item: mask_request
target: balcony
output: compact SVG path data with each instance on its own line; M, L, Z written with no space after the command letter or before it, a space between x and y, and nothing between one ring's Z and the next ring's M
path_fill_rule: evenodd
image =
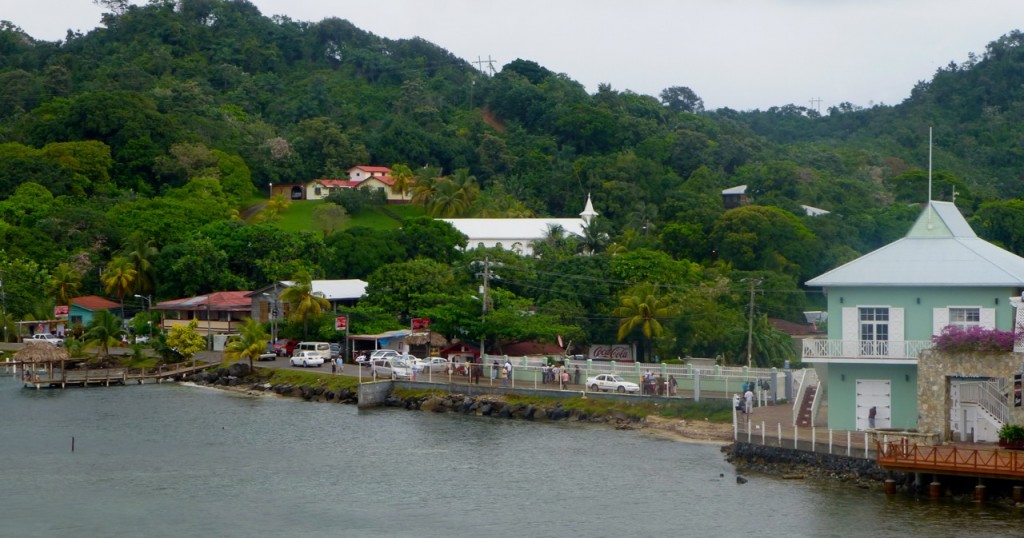
M930 340L891 341L804 339L802 347L802 359L807 360L825 360L837 362L869 362L873 360L887 360L916 361L921 351L931 348L933 344Z

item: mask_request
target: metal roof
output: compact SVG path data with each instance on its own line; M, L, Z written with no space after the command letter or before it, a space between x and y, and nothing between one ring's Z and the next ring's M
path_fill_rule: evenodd
M977 237L953 203L932 201L921 214L906 236L896 241L808 281L807 286L870 286L963 287L1024 286L1024 259Z

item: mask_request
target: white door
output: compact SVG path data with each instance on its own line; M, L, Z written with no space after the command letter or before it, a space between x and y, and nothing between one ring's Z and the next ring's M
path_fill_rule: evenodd
M887 380L870 380L858 379L856 383L856 430L865 430L869 428L869 414L872 407L876 409L874 429L891 428L891 382Z

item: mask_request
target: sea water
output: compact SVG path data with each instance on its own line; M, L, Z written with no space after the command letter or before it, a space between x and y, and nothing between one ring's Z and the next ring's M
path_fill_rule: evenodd
M271 397L256 397L186 385L157 385L37 391L23 388L12 378L0 378L0 455L0 536L170 536L442 536L446 537L533 536L843 536L1022 536L1024 515L999 505L922 500L857 489L849 485L795 481L754 475L743 485L717 445L681 443L654 438L641 433L573 423L545 423L390 409L360 410L351 405L321 404Z

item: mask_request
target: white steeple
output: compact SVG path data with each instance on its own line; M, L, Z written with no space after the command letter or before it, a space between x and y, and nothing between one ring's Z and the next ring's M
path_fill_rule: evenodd
M588 226L591 222L598 214L594 209L592 203L590 193L588 195L585 206L584 210L580 214L580 216Z

